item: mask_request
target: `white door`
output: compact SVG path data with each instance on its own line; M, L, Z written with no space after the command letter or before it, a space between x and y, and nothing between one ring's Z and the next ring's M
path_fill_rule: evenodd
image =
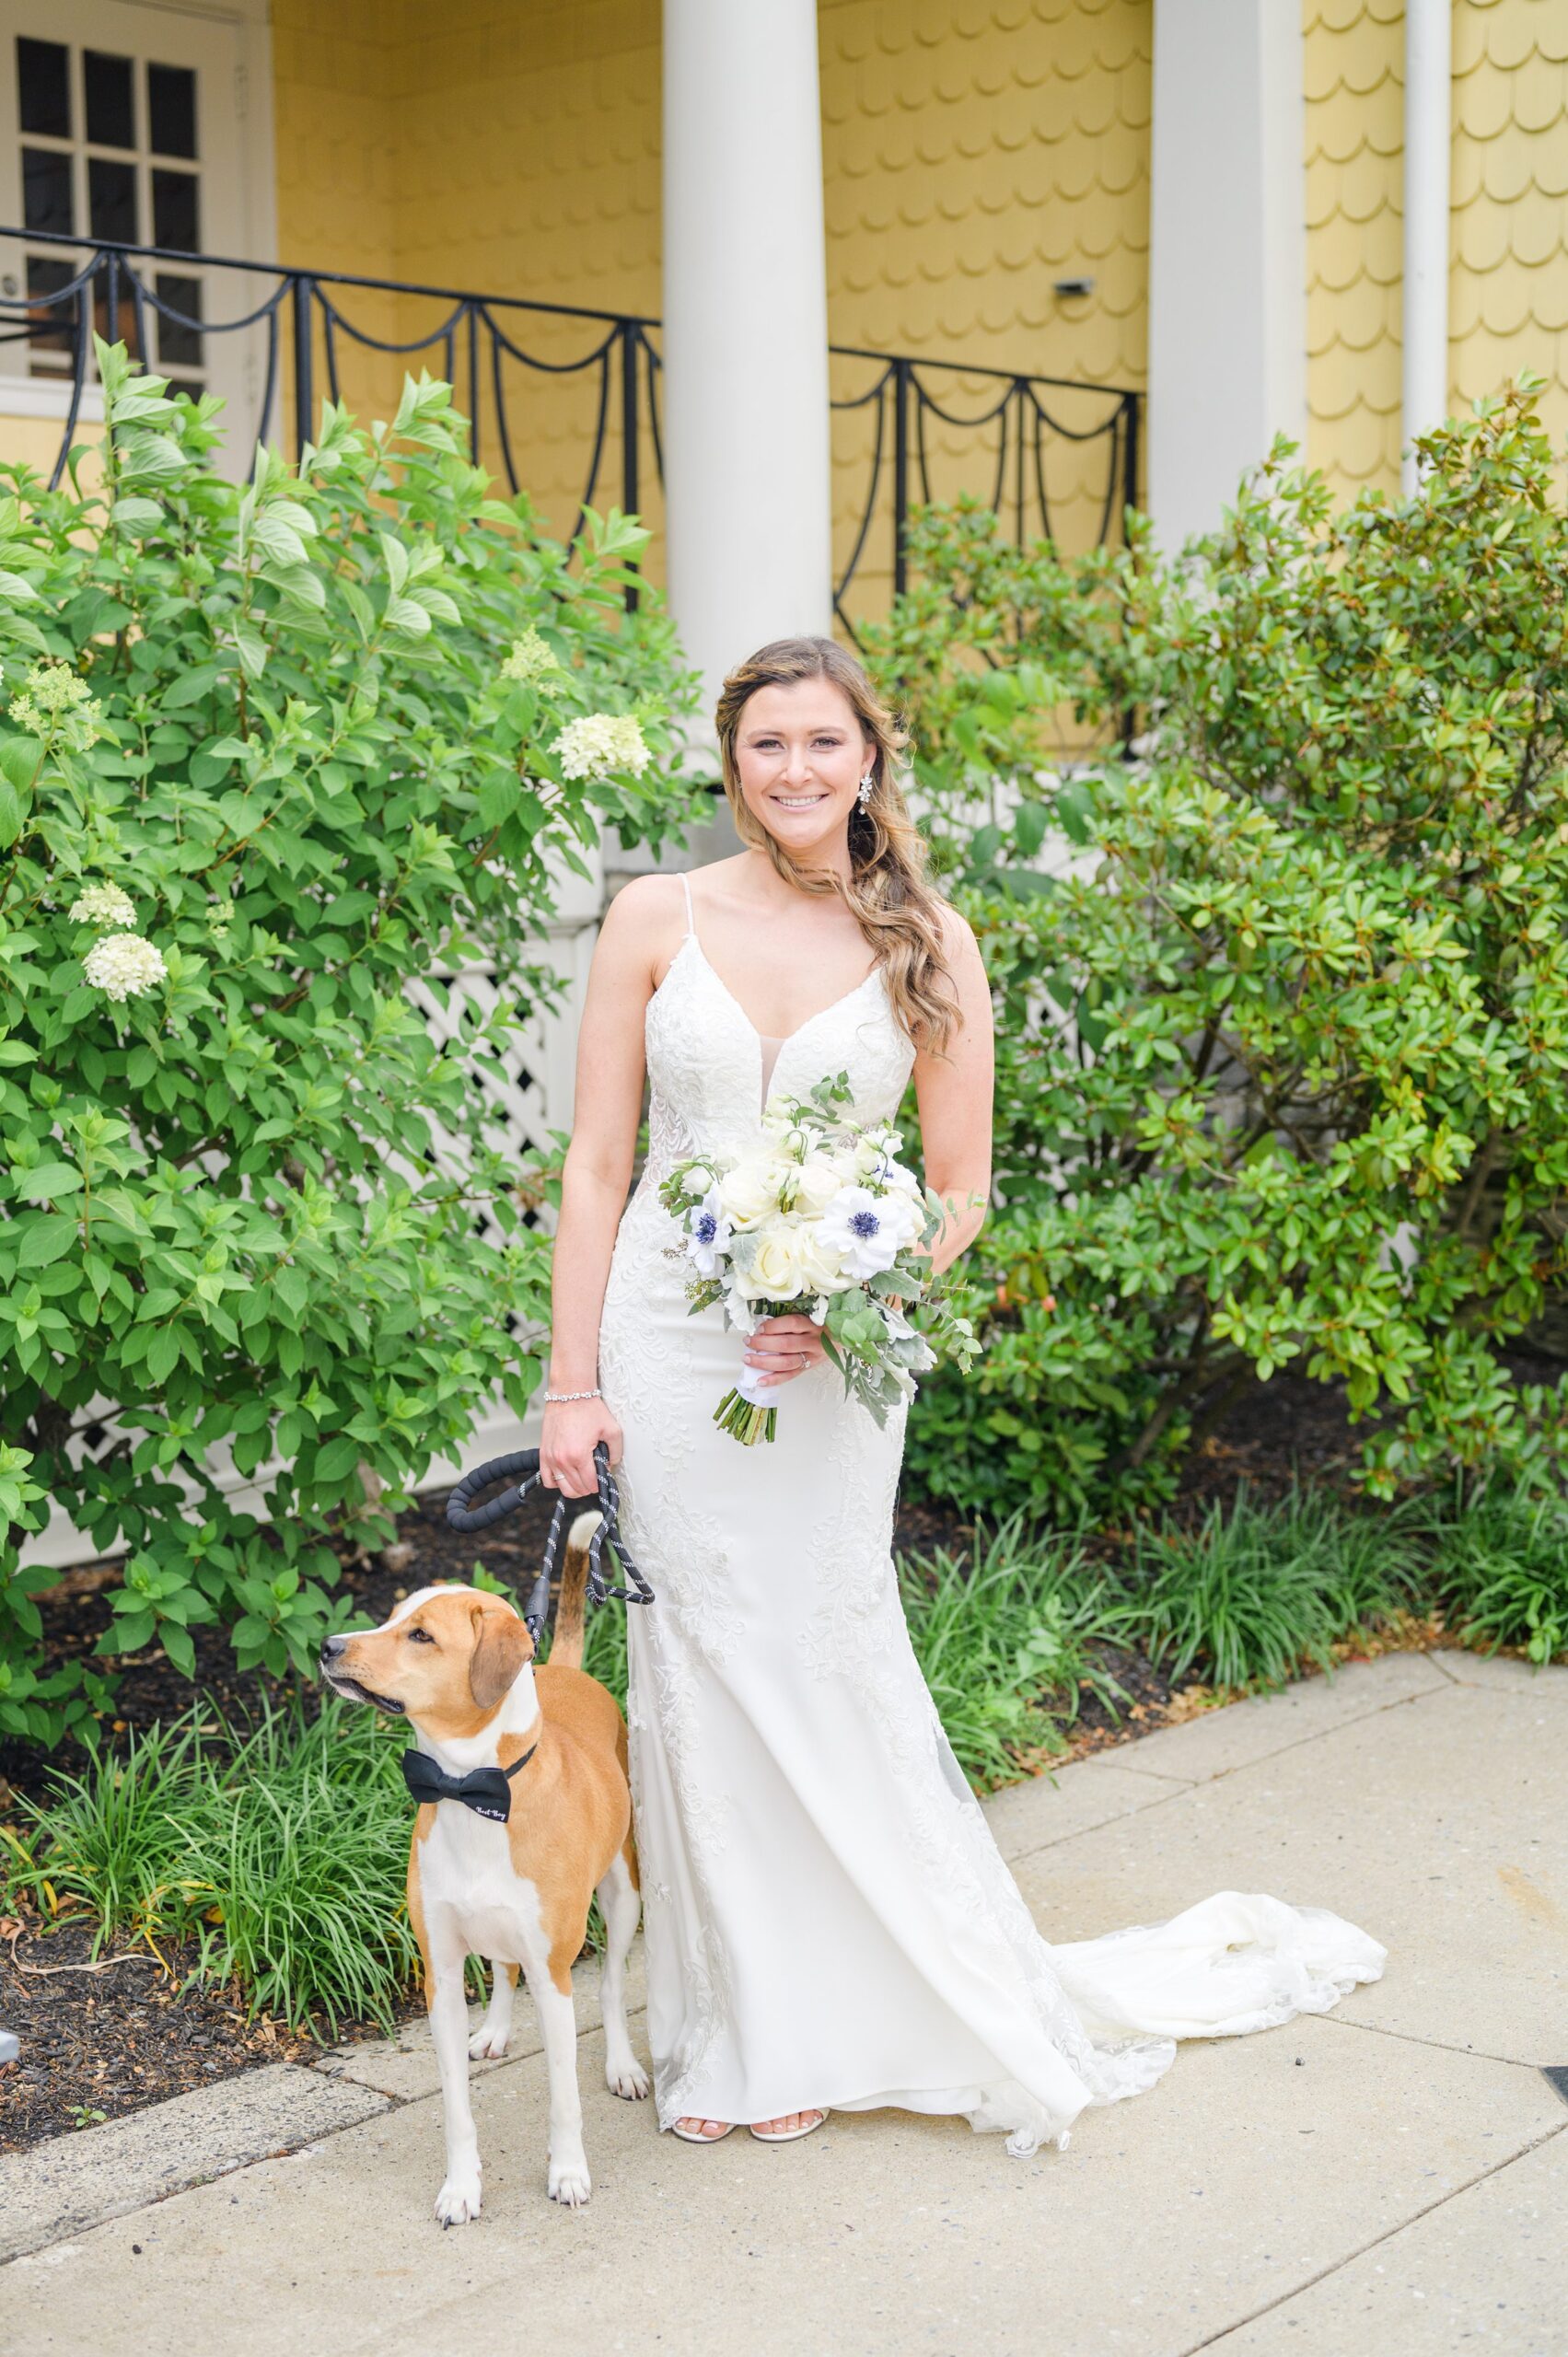
M149 296L139 320L122 272L114 331L146 366L179 385L224 396L231 471L248 470L269 360L265 327L219 333L214 327L258 309L275 287L273 276L219 268L209 257L270 260L270 204L257 200L270 165L251 149L259 125L249 104L255 7L240 0L233 12L140 4L140 0L6 0L0 24L0 293L6 302L0 354L0 409L64 416L75 356L68 306L51 312L41 301L75 278L88 260L91 247L46 245L36 233L165 249L158 258L134 259L131 265ZM98 281L93 326L102 334L111 326L107 284ZM10 308L31 298L31 314Z

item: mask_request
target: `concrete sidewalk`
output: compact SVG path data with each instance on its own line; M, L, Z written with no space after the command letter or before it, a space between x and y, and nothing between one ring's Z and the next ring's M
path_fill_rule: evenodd
M430 2213L443 2163L434 2063L422 2028L309 2071L279 2065L0 2164L0 2248L24 2251L0 2275L3 2357L484 2357L516 2349L796 2356L1179 2357L1203 2349L1233 2357L1446 2357L1458 2347L1544 2357L1568 2351L1568 1673L1449 1654L1392 1656L1171 1729L994 1798L991 1820L1047 1937L1066 1939L1164 1915L1231 1886L1333 1907L1388 1944L1388 1975L1330 2014L1245 2039L1189 2045L1148 2096L1082 2116L1068 2151L1018 2163L961 2122L892 2112L838 2116L799 2144L771 2151L738 2134L705 2152L656 2133L650 2106L623 2106L605 2091L591 1972L582 1976L580 2052L594 2200L569 2213L544 2198L544 2069L526 2007L513 2056L481 2072L474 2094L486 2175L483 2219L444 2235Z

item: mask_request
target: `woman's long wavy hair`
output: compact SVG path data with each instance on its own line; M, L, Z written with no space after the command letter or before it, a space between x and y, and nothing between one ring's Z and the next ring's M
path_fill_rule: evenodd
M715 715L724 784L737 830L743 843L765 852L781 878L812 897L840 896L850 907L882 969L897 1018L915 1047L944 1054L958 1020L958 1003L943 952L938 898L926 879L926 847L908 811L894 773L908 739L890 711L880 702L863 667L830 638L805 636L771 642L726 678ZM853 808L847 831L852 873L847 884L833 871L800 866L749 808L741 791L736 746L744 709L754 692L769 685L788 686L813 679L826 679L843 692L874 748L874 783L865 807Z

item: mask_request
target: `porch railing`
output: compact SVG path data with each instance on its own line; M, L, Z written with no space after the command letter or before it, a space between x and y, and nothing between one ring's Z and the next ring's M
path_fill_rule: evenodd
M6 408L5 377L59 387L64 412L50 482L59 482L91 388L94 330L193 391L211 381L219 338L249 339L255 380L241 447L291 434L297 452L308 437L322 393L341 400L345 352L354 349L409 359L433 355L469 417L471 457L520 490L527 466L516 377L580 380L581 436L587 448L577 515L605 495L635 513L663 477L656 319L475 292L0 227L0 414ZM850 592L875 572L897 595L909 584L909 518L915 505L959 489L983 497L1016 540L1052 535L1060 500L1051 469L1076 445L1093 453L1098 490L1078 467L1073 496L1092 513L1091 539L1102 544L1123 536L1125 509L1139 503L1142 397L1136 390L957 362L831 345L837 378L865 378L831 398L840 437L858 441L849 460L863 475L833 594L836 612L853 637ZM363 312L388 300L440 306L435 322L405 336L375 332ZM216 273L238 273L248 300L222 319L205 316L205 284ZM934 464L934 434L948 446ZM955 459L954 437L971 437Z

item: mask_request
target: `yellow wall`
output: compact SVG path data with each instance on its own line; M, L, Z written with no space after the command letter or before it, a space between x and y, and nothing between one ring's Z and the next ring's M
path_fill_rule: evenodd
M882 352L955 358L1086 384L1141 389L1145 382L1152 0L823 0L819 12L830 317L833 341ZM1054 528L1064 545L1082 548L1097 538L1107 480L1107 444L1046 441ZM992 495L997 428L968 435L934 424L928 440L934 495L951 496L962 486ZM873 435L869 414L838 420L834 437L836 525L841 558L865 503ZM995 387L932 371L923 380L946 408L970 418L995 401ZM1051 412L1074 432L1089 430L1112 412L1106 397L1070 389L1050 397ZM860 575L860 604L874 606L888 588L889 530L881 521ZM833 370L835 396L853 397L875 381L872 365L838 360ZM1088 297L1058 297L1053 282L1086 275L1096 281Z
M819 0L830 328L835 342L1117 385L1145 383L1152 0ZM659 9L651 0L274 0L280 250L285 259L612 309L659 310ZM1365 484L1397 487L1400 459L1403 0L1304 0L1309 457L1345 498ZM1568 430L1568 16L1562 0L1455 0L1452 400L1458 408L1525 366L1552 376L1547 422L1559 443ZM523 473L559 529L570 526L586 476L591 403L585 380L525 378L512 371ZM1103 459L1093 445L1052 458L1061 537L1080 546L1096 528ZM836 528L841 560L865 493L870 423L840 417L835 429ZM358 295L341 299L375 333L413 336L435 323L440 306ZM934 491L991 486L970 436L933 435ZM404 363L345 355L343 390L355 405L386 414ZM595 331L580 324L533 327L529 346L556 361L591 349ZM863 605L886 589L888 529L880 519L862 578ZM1098 397L1068 394L1061 406L1075 426L1103 412ZM852 395L869 381L865 366L836 362L835 393ZM598 497L618 496L621 452L611 435ZM1093 275L1091 297L1063 301L1053 279ZM982 406L985 388L971 378L954 406Z
M1568 13L1561 0L1458 0L1454 12L1450 357L1450 407L1458 413L1527 367L1554 379L1542 401L1546 425L1560 448L1568 428ZM1307 208L1308 237L1308 455L1344 498L1368 484L1397 491L1400 459L1404 0L1306 0Z
M1349 498L1368 482L1397 486L1400 459L1403 0L1305 0L1305 35L1307 404L1307 460L1325 470L1338 496Z
M1142 386L1144 375L1151 0L820 0L830 328L835 342L953 357L1099 383ZM659 311L660 18L655 0L339 0L325 44L314 0L274 0L281 253L289 260L326 261L380 274L616 310ZM525 476L559 528L570 526L587 471L588 411L583 379L547 384L509 375L527 441ZM1102 448L1060 447L1050 470L1063 539L1081 544L1094 536L1104 483ZM865 493L867 446L841 420L836 489L841 556ZM592 330L563 324L528 330L530 347L558 360L593 348ZM401 365L360 360L346 386L385 412ZM974 442L949 433L931 438L935 492L956 488L958 454ZM1061 415L1078 429L1107 412L1104 399L1066 394ZM886 590L886 528L864 574L863 606ZM423 331L439 307L405 301L396 314L401 336ZM1094 296L1064 304L1051 292L1055 277L1094 275ZM611 435L598 502L619 495L621 456ZM858 391L866 372L838 363L835 391ZM984 403L973 380L948 396L966 413ZM990 492L989 463L965 478ZM366 297L356 297L352 316L375 319Z
M402 5L380 0L273 0L273 40L277 156L278 260L377 278L400 278L393 197L401 130L393 104ZM340 394L358 414L386 416L396 404L404 363L340 342ZM382 340L395 340L399 328L396 299L369 290L343 291L335 298L353 322ZM289 330L283 383L285 447L293 447L292 333ZM316 418L329 385L319 338L316 360Z
M1451 382L1457 408L1496 390L1505 378L1529 367L1553 379L1541 402L1544 423L1559 453L1568 434L1568 8L1562 0L1463 0L1454 17L1455 119L1451 304Z

